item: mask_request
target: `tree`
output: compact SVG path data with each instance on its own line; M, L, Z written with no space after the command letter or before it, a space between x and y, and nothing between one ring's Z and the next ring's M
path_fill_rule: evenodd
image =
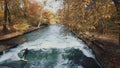
M64 0L63 6L64 5L62 10L61 10L62 12L63 13L58 15L63 15L62 21L65 22L63 23L69 27L73 28L77 30L81 30L82 28L82 31L90 31L88 30L94 27L94 29L97 29L95 30L103 34L112 33L114 33L114 30L113 29L117 30L117 28L116 27L112 27L112 28L110 27L117 24L113 23L113 21L114 23L116 19L112 19L117 17L115 16L117 15L116 12L115 7L112 1L113 0ZM83 27L76 27L76 26L80 25L78 26L85 26ZM112 10L114 11L111 11Z
M42 8L40 15L40 19L41 19L38 24L38 27L40 27L40 25L42 22L42 16L44 7L46 4L47 0L44 0L44 2Z
M54 14L51 10L47 9L44 9L42 14L43 16L42 20L43 18L43 23L51 23L55 22L56 18L55 12ZM46 20L46 21L45 22L45 20Z
M118 19L119 23L118 22L119 28L119 47L120 45L120 1L118 0L113 0L114 3L116 7L118 15Z
M0 20L1 22L4 16L4 12L3 8L4 4L4 1L0 1ZM1 23L0 22L0 24L1 24Z
M8 33L8 29L7 24L9 24L11 21L9 8L8 10L8 4L9 0L4 0L4 19L5 23L3 25L3 34L7 34Z
M27 11L26 15L27 15L28 22L33 25L36 25L37 26L41 18L40 19L41 15L40 13L42 12L42 5L38 3L34 2L33 2L31 3L30 4L30 5L27 10L26 13Z

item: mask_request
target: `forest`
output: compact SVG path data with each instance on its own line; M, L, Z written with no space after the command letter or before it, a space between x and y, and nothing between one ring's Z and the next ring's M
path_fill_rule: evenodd
M35 64L36 67L38 63L38 68L70 68L76 68L77 64L79 68L119 68L120 66L119 60L120 54L120 0L0 0L0 63L0 67L2 66L1 64L6 65L8 65L12 63L14 68L14 66L15 62L19 65L23 66L23 68L30 68L29 64L30 65ZM21 60L21 54L22 50L27 50L32 52L27 55L25 55L25 60ZM9 55L11 52L11 56L4 59L4 55ZM17 58L14 56L16 60L14 60L13 59L12 54L14 55L18 55ZM14 50L8 50L12 48L16 48L14 52ZM3 51L7 51L9 53L3 53L5 52ZM10 60L14 61L7 62L5 62ZM22 46L20 47L13 47L15 46ZM64 63L63 60L67 62L68 63ZM15 67L15 68L19 68L20 67ZM23 56L24 58L24 54L23 52ZM35 61L35 62L31 62L31 61ZM41 67L39 66L41 63ZM25 64L22 63L25 62ZM80 48L78 47L81 46Z
M119 26L116 22L120 21L119 20L119 17L118 19L116 8L112 0L105 0L107 1L101 0L93 0L95 1L89 0L64 0L63 6L64 7L57 12L59 12L59 16L61 23L62 21L64 25L69 26L67 27L74 30L83 31L97 32L103 34L117 34L119 31Z
M29 26L39 26L41 22L42 23L46 23L51 22L56 20L59 23L66 25L69 29L80 31L89 31L96 32L104 34L113 34L117 35L119 31L119 26L117 22L119 21L119 17L118 19L116 8L112 0L105 0L107 1L101 0L94 0L96 1L88 0L80 0L82 1L74 0L64 0L62 7L64 8L58 10L57 15L50 10L48 9L43 9L44 7L45 1L44 4L38 3L33 0L1 0L0 3L0 21L1 21L0 25L5 25L3 26L7 28L7 30L3 31L4 33L9 29L11 31L20 30L24 30L28 29ZM20 24L22 25L19 25Z
M51 24L49 23L54 21L56 17L55 12L54 14L51 10L47 9L43 9L44 7L45 2L44 4L43 4L39 2L38 4L35 0L0 0L0 26L1 24L0 34L7 34L13 32L19 31L23 31L27 30L31 27L39 27L41 23L42 24Z

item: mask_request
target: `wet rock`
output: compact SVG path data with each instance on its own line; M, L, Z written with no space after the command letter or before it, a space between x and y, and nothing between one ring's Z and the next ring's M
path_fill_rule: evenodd
M83 67L84 68L101 68L99 64L98 66L98 63L92 58L88 57L84 57L81 63L81 64Z

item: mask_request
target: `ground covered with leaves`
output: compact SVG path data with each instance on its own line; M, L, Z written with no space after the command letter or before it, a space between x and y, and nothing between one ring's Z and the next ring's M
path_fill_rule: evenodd
M94 34L96 39L97 40L103 44L103 47L104 53L100 54L102 55L98 57L100 58L98 58L102 64L104 68L120 68L120 62L119 64L120 58L120 46L118 44L118 37L117 36L107 35Z

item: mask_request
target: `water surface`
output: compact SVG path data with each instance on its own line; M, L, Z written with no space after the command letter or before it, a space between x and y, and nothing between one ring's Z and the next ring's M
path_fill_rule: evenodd
M65 32L64 27L63 25L56 25L54 24L39 30L34 31L28 34L24 35L27 40L27 41L19 45L18 47L11 49L3 55L0 56L0 63L2 66L6 66L12 68L100 68L99 64L96 60L94 54L93 56L92 50L87 47L81 39L76 38L70 33ZM18 55L19 52L24 49L27 48L29 49L29 53L27 55L26 60L28 60L27 62L21 61L19 60L21 59Z

